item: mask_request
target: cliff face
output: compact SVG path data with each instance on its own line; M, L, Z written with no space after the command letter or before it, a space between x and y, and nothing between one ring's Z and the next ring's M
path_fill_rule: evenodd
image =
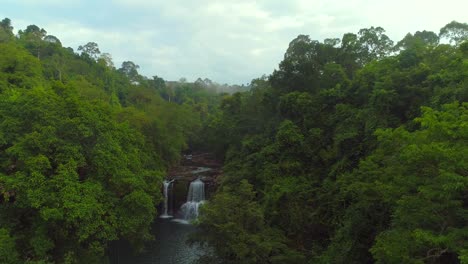
M210 153L194 153L190 155L185 155L179 166L174 167L169 170L167 178L169 180L174 180L173 185L173 196L171 200L171 207L177 211L183 203L185 203L187 199L187 195L190 183L198 178L205 183L205 191L206 199L209 199L215 192L219 183L220 177L222 174L222 168L221 170L222 163L218 160Z

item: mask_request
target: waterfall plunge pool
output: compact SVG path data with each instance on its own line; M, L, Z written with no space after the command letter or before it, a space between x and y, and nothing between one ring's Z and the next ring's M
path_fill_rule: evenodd
M179 223L170 219L157 218L153 226L153 233L155 240L147 244L143 253L137 254L133 253L129 244L124 241L120 241L111 247L109 254L110 262L112 264L148 264L152 263L157 264L187 264L194 263L204 251L197 246L190 246L185 243L191 233L195 230L196 227L191 225Z
M197 228L193 226L189 223L198 217L198 212L199 206L205 202L205 183L199 178L190 182L187 195L186 202L181 206L179 210L174 210L173 205L174 203L173 190L175 179L163 181L163 194L162 213L155 221L152 227L155 240L147 244L143 253L135 255L127 241L119 241L110 247L109 254L110 263L115 264L141 264L146 263L173 264L186 264L193 263L205 252L196 245L190 247L186 242L190 234ZM205 172L207 168L197 168L196 172Z

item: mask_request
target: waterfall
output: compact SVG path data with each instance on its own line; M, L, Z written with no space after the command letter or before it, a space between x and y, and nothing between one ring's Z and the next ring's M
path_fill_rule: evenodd
M187 198L187 202L182 205L181 208L182 215L184 220L193 220L197 218L198 216L198 210L200 205L204 202L205 198L204 182L199 179L192 181L190 184L188 193Z
M164 197L164 203L163 214L159 217L162 218L171 218L172 216L173 215L169 215L169 193L171 185L174 180L169 180L171 181L165 180L163 182L163 187L164 187L163 191Z

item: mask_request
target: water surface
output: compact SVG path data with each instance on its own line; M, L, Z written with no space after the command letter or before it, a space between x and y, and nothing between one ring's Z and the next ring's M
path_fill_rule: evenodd
M202 252L198 247L191 247L185 243L190 233L196 230L194 226L181 222L174 221L170 219L162 219L158 218L155 222L153 229L153 233L156 240L148 244L145 251L141 254L137 255L133 254L131 249L127 243L121 242L111 248L110 253L111 264L148 264L152 263L165 264L185 264L194 263L194 262Z

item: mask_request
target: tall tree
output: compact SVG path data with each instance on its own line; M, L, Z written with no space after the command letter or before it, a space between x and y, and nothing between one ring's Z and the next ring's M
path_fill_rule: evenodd
M429 46L435 47L438 43L439 45L439 36L435 33L431 31L427 31L426 30L422 31L417 31L414 35L410 33L409 33L400 41L395 45L395 49L418 49L418 47Z
M361 58L364 64L369 62L373 60L380 59L384 57L390 53L393 46L393 41L385 34L385 30L380 27L362 28L358 33L358 42L361 46Z
M84 45L80 45L78 48L78 51L82 51L81 52L82 57L84 55L95 60L97 60L99 55L101 54L97 43L93 42L88 42L88 43Z
M11 24L11 20L8 18L6 18L1 21L0 22L0 42L4 42L8 41L12 39L14 35L13 32L13 27Z
M461 23L456 21L452 21L440 29L439 36L439 37L448 39L451 43L455 43L453 44L458 45L467 40L468 40L468 24L466 23Z
M139 75L138 73L139 65L136 65L134 62L130 61L124 61L122 64L120 69L118 70L126 76L132 81L136 82Z
M44 45L43 38L47 35L47 31L35 25L30 25L23 31L24 30L19 30L18 34L20 38L20 39L25 45L27 49L36 54L37 58L40 59L41 57L41 52Z

